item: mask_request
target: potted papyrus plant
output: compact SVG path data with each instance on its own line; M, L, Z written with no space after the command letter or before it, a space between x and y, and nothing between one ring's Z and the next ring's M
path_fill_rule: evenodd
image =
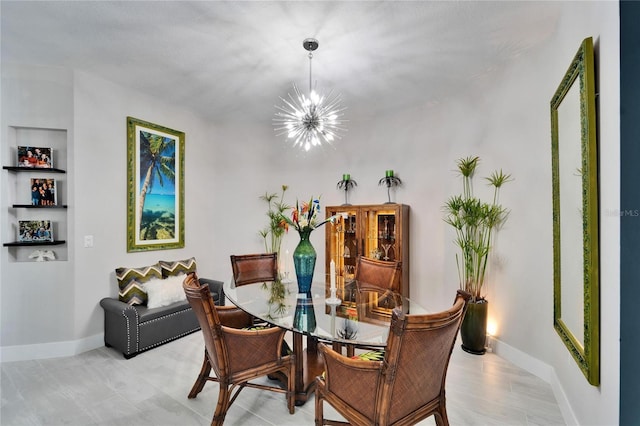
M473 179L476 168L480 160L476 155L457 160L457 168L462 180L462 193L450 197L444 206L444 221L454 228L456 236L455 243L460 251L455 255L461 289L471 294L467 312L461 328L462 348L468 352L482 355L485 351L485 344L488 303L484 296L483 291L489 258L495 233L506 221L509 212L499 202L499 192L503 184L511 180L511 176L500 171L496 171L484 179L494 188L492 202L485 202L473 195Z

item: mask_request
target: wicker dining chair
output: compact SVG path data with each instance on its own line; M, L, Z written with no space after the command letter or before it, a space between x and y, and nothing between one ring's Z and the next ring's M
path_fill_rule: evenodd
M200 373L188 397L195 398L208 380L218 382L220 387L217 404L211 425L222 425L228 410L242 390L246 387L285 393L289 413L294 414L295 355L281 355L281 348L286 330L277 327L251 330L228 327L225 323L240 326L251 326L251 318L238 308L215 306L207 285L201 285L195 273L190 273L184 280L183 287L188 300L199 321L205 342L205 359ZM270 375L283 376L287 379L287 389L249 381L256 378ZM216 376L209 376L212 368Z
M258 254L231 255L230 258L235 285L240 286L260 282L269 282L277 280L278 276L278 272L277 253L261 253ZM253 326L266 327L270 327L266 322L253 316Z
M404 314L399 310L394 310L383 361L372 361L344 357L322 343L319 347L325 362L325 376L316 378L315 425L338 425L346 422L324 419L323 402L327 402L352 425L412 425L434 414L437 425L448 425L445 395L445 382L447 369L459 328L465 313L469 294L459 290L453 306L443 312L421 315Z
M400 292L400 275L401 261L387 261L368 258L363 256L359 256L356 263L355 278L359 288L365 290L370 290Z

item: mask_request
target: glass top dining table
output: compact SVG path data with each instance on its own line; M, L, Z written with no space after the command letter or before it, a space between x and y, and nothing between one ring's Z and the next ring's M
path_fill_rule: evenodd
M370 291L362 289L355 280L345 281L341 278L336 290L336 297L332 299L328 281L313 282L310 292L298 293L297 283L276 281L255 283L236 286L233 280L225 282L223 288L225 297L232 303L246 312L268 323L293 332L293 353L295 357L295 395L296 405L302 405L308 401L315 388L315 378L323 372L324 366L323 360L317 348L318 343L330 344L334 351L342 352L346 347L346 356L353 356L356 348L381 349L385 347L389 331L389 327L393 310L416 314L428 313L425 309L398 293L379 291Z
M353 346L384 347L387 339L392 310L396 309L405 313L424 314L428 311L397 292L361 290L354 279L335 289L338 300L330 299L329 285L323 281L314 282L309 293L298 293L296 282L261 282L237 287L232 279L224 283L224 293L230 302L252 315L271 324L288 330L317 338L322 341L334 342Z

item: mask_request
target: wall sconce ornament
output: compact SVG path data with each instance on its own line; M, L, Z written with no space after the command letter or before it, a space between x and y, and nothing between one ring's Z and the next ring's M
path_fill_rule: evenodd
M388 201L387 203L392 203L390 197L390 188L403 185L401 179L394 175L394 170L386 170L385 177L379 180L379 185L384 185L387 187Z
M348 200L348 190L354 187L357 186L357 182L355 180L351 179L350 174L343 174L342 180L337 183L337 188L345 191L345 203L342 205L349 205Z

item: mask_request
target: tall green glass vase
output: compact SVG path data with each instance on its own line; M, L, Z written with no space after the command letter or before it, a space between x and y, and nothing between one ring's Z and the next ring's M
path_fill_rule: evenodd
M317 254L309 239L312 229L304 229L299 231L300 241L293 253L293 259L297 280L299 293L306 293L310 291L313 278Z

